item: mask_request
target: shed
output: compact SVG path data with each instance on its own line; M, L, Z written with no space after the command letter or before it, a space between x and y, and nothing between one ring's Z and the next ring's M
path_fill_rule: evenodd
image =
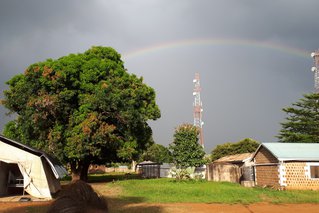
M55 159L44 152L5 137L0 134L0 196L7 196L12 191L18 188L22 188L23 193L26 192L35 197L40 198L51 199L53 193L55 193L61 189L59 178L61 178L67 174L67 172L63 166Z
M159 178L160 176L160 170L161 164L159 163L154 162L150 161L144 161L137 164L137 172L141 174L143 178Z
M250 164L253 153L244 153L242 154L238 154L226 156L214 161L214 162L209 165L208 179L210 180L217 181L225 181L230 182L239 183L244 180L253 180L253 169L251 169L251 165Z
M262 143L257 149L253 157L255 172L255 184L258 186L269 186L278 189L304 189L319 190L319 143L280 143Z

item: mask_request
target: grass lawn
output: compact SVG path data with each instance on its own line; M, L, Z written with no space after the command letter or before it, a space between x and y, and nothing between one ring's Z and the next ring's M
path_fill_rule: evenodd
M89 175L89 181L97 192L105 197L110 207L110 213L151 213L174 212L188 212L188 209L183 209L186 211L176 211L184 206L173 207L169 210L162 206L157 206L153 203L161 203L160 205L171 203L199 203L203 204L212 203L235 204L248 204L262 202L278 204L283 203L319 203L319 191L277 191L272 189L254 188L245 188L237 184L222 182L194 181L187 181L177 182L173 179L140 179L138 175L131 174L112 173L114 174ZM44 213L48 209L48 205L41 205L22 208L18 211L15 210L7 212L17 212ZM70 181L67 177L62 183L67 185Z
M172 179L160 178L162 179L132 179L115 181L111 184L107 184L107 187L120 189L121 193L119 198L128 202L139 203L137 202L160 203L189 202L202 203L225 203L229 204L236 203L241 203L246 204L258 202L283 203L319 203L319 191L279 191L271 189L255 188L246 188L237 184L222 182L194 181L185 181L179 182Z

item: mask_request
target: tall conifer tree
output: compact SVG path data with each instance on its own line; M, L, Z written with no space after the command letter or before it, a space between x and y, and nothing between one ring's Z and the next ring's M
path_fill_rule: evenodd
M311 94L307 94L301 99L297 102L292 104L292 106L284 108L283 111L287 113L286 121L281 123L282 127L278 136L277 136L281 142L292 142L315 143L319 143L319 94L313 93Z

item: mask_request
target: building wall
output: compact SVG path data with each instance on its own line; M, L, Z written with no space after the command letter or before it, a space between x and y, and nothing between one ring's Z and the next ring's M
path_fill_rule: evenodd
M236 183L239 183L240 181L241 174L239 166L233 164L219 163L213 163L211 169L212 167L212 171L211 178L213 181L224 181Z
M319 179L311 179L310 177L310 173L308 163L304 162L288 162L283 164L284 168L284 175L285 179L286 189L304 189L319 190ZM319 162L317 162L318 164L319 166Z
M280 188L279 181L279 177L278 166L276 165L268 166L264 165L266 166L256 166L255 183L258 186L267 186L276 188Z
M255 168L255 184L258 186L268 186L276 188L280 188L279 179L279 169L278 165L275 164L279 162L278 161L277 158L272 155L266 148L262 147L261 147L256 155L254 159L256 165Z
M126 166L114 167L107 167L104 165L91 164L88 169L88 173L91 174L101 174L109 172L123 172L128 173L133 171ZM133 168L135 168L134 166Z
M141 173L139 173L143 176L141 177L148 178L159 178L160 176L160 165L158 164L143 164L145 165L140 165Z
M257 186L270 186L275 188L286 189L299 189L319 190L319 178L313 180L310 176L310 171L309 164L315 164L319 166L319 162L314 163L300 162L285 162L280 164L276 157L274 157L265 147L261 147L254 159L256 165L255 168L255 182Z
M278 163L278 159L269 152L266 148L262 147L261 147L256 155L254 159L256 164L260 164L273 163Z
M172 178L172 171L175 167L175 165L171 163L163 163L160 167L160 177L168 178Z
M3 196L7 194L7 190L8 176L8 164L4 162L0 161L0 196Z

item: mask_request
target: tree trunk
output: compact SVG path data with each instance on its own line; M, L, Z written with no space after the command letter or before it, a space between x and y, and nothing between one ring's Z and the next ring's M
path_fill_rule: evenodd
M80 180L80 173L78 169L77 163L78 162L74 161L70 163L71 170L71 174L72 182L78 180Z
M86 182L88 181L88 170L90 163L88 162L84 162L81 169L80 175L80 179Z
M136 161L132 160L131 169L132 172L136 172L136 169L135 171L136 167Z
M86 182L88 181L88 170L90 163L85 161L74 161L70 163L71 171L72 183L73 181L82 180Z

